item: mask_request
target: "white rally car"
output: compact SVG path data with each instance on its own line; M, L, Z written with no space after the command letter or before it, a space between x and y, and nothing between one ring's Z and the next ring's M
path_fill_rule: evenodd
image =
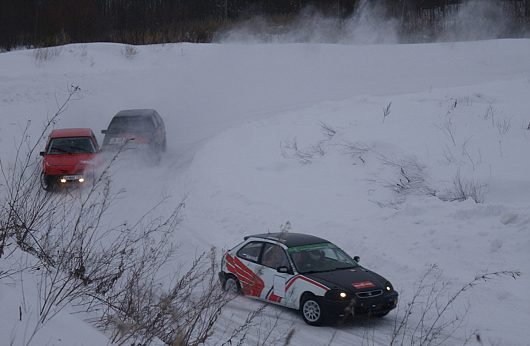
M352 258L334 244L321 238L304 234L283 232L262 234L245 237L243 242L227 252L223 258L219 276L222 284L225 289L265 301L300 310L305 322L311 325L320 325L326 318L362 314L380 317L384 316L397 306L398 295L389 281L377 274L360 266L358 257Z

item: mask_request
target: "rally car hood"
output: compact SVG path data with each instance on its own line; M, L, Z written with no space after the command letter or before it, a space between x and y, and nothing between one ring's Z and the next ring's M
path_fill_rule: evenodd
M337 287L349 291L363 291L384 288L388 281L384 278L377 274L360 266L354 268L323 272L312 273L303 275L319 282L331 288Z
M73 174L80 173L89 163L96 155L92 153L83 153L81 154L68 154L46 155L44 162L44 169L46 172L46 174L56 174L60 173L65 174ZM47 172L50 171L54 171L54 167L58 169L60 166L61 172Z
M91 160L95 157L95 153L79 153L77 154L62 154L46 155L44 159L45 163L51 166L59 166L70 167L74 169L79 166L86 166L89 162Z

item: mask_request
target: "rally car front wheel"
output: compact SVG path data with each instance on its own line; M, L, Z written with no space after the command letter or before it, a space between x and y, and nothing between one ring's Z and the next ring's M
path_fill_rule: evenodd
M307 296L302 299L301 310L302 315L305 322L310 325L317 326L322 324L324 319L324 315L322 306L319 299L314 296Z
M42 188L47 191L52 191L54 187L54 180L52 177L48 176L43 172L41 172L40 179L40 183Z

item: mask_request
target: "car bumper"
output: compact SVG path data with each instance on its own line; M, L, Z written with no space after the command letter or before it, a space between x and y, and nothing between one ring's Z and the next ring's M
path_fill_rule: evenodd
M80 184L82 184L86 182L87 178L87 176L83 174L73 174L69 175L48 175L49 182L59 185Z
M372 315L385 314L392 310L397 306L398 298L398 293L394 291L393 292L385 294L381 296L372 298L356 298L351 300L341 301L324 299L323 306L328 316L338 316L336 317L351 315Z

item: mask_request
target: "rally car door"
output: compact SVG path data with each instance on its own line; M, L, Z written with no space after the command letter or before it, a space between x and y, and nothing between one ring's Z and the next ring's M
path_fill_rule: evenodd
M286 282L293 276L291 266L286 253L284 249L278 245L270 243L265 243L261 260L262 269L260 271L265 286L262 295L262 299L282 305L289 306L291 301L290 297L286 296ZM278 268L283 268L284 272L278 271Z

